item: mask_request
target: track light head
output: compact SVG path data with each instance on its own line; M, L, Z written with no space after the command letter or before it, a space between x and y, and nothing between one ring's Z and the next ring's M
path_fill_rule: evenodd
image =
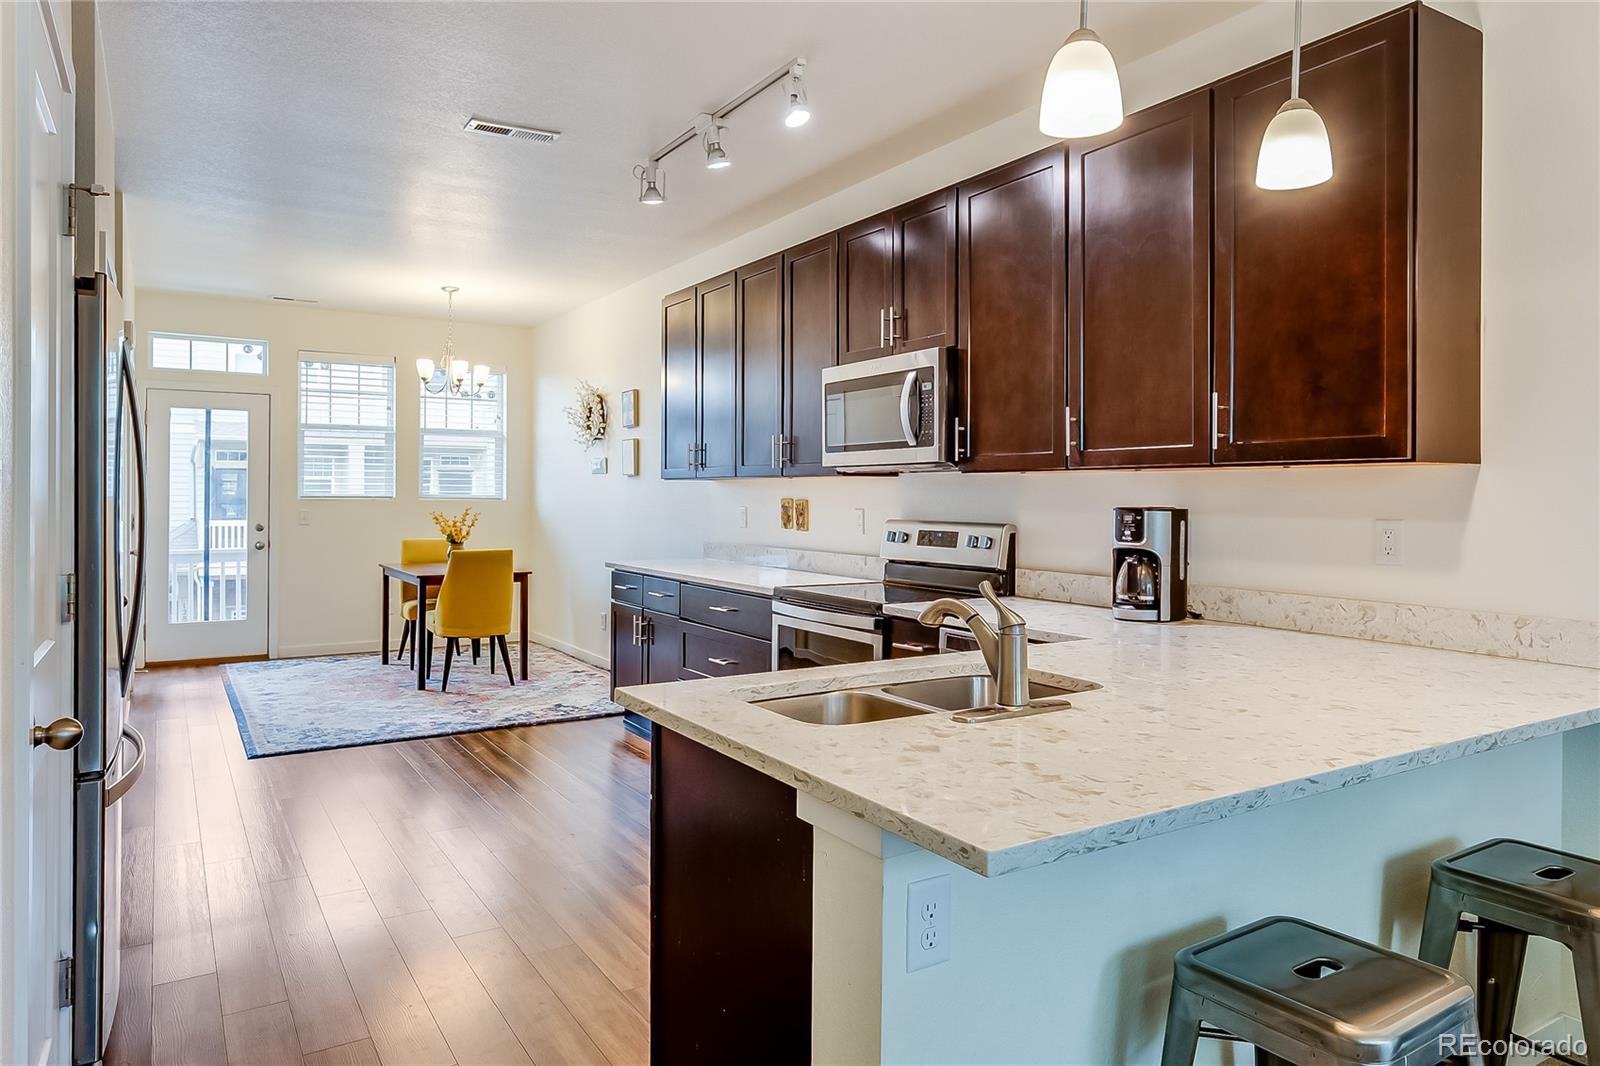
M723 169L731 165L731 161L722 147L720 141L721 134L726 128L717 117L710 114L702 114L697 120L697 129L700 135L706 156L706 168L714 170Z
M792 65L785 83L788 104L785 119L785 125L790 128L797 128L806 124L811 118L804 81L805 60L798 60Z
M665 202L663 188L665 184L664 175L655 160L648 163L634 167L634 175L639 182L640 188L638 199L641 204L650 205L658 205Z

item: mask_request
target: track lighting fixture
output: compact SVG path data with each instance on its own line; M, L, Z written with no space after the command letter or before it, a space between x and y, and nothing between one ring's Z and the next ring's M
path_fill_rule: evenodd
M784 124L790 128L797 128L806 124L811 118L804 81L805 60L798 58L790 68L786 84L788 103Z
M1121 125L1125 117L1119 79L1114 58L1096 33L1087 26L1088 0L1080 0L1080 27L1067 37L1056 53L1047 71L1041 95L1039 129L1045 135L1058 138L1083 138L1109 132Z
M702 141L706 157L706 168L713 170L728 168L731 162L721 144L721 133L726 128L716 117L709 114L702 114L697 120L696 126Z
M1294 41L1291 66L1290 99L1282 105L1267 127L1259 150L1256 175L1256 186L1269 190L1289 190L1310 187L1330 180L1333 172L1329 135L1323 121L1309 103L1300 97L1299 87L1301 62L1302 0L1296 0Z
M640 186L638 199L641 204L658 205L665 202L663 189L665 184L664 173L653 159L649 164L634 166L634 175Z

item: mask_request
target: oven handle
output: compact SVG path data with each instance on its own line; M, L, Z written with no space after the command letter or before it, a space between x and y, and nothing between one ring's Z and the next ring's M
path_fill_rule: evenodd
M913 370L907 373L902 389L900 400L900 422L907 446L915 446L918 441L918 434L912 423L912 404L914 397L914 392L918 377L917 371Z

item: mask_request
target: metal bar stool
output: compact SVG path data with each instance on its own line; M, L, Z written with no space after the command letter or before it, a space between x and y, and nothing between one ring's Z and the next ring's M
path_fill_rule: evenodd
M1477 967L1480 1026L1487 1049L1503 1049L1510 1038L1528 935L1542 936L1565 945L1573 957L1583 1030L1587 1040L1600 1040L1600 862L1583 856L1508 839L1493 839L1433 862L1427 906L1419 954L1424 961L1447 967L1458 930L1474 931L1479 935ZM1507 1058L1503 1053L1485 1054L1486 1062L1497 1066ZM1463 911L1476 916L1477 921L1462 922Z
M1225 1037L1255 1044L1257 1066L1287 1062L1305 1066L1428 1066L1457 1059L1479 1065L1472 989L1462 978L1450 972L1292 917L1269 917L1186 948L1177 954L1162 1059L1163 1066L1191 1066L1200 1035Z

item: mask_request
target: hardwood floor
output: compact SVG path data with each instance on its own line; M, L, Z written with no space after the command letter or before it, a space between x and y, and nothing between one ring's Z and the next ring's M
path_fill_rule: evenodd
M618 720L578 722L247 761L217 667L153 670L139 677L132 717L151 745L148 775L124 800L122 981L108 1064L299 1064L642 1064L648 1060L648 764L624 749Z

